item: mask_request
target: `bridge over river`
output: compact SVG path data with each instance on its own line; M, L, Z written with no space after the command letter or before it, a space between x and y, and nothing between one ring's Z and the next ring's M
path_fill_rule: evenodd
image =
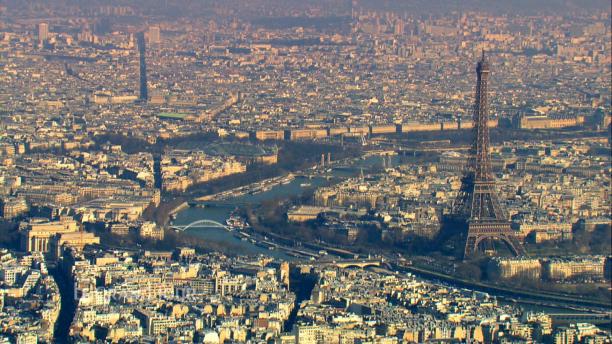
M318 261L316 266L332 266L344 269L346 268L355 267L363 268L370 267L379 267L385 264L383 262L381 259L345 259L341 260L337 260L326 262L328 261Z
M178 231L184 231L190 228L220 228L228 230L230 230L231 229L227 226L219 222L212 220L206 219L202 219L204 220L198 220L193 222L186 225L171 225L170 228L175 230Z
M198 207L242 207L250 205L252 205L253 204L245 201L239 202L241 201L233 200L226 200L220 199L222 200L214 201L196 201L188 202L189 206Z

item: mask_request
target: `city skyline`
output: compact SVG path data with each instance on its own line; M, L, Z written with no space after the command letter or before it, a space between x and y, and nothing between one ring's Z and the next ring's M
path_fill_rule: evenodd
M537 343L611 343L612 213L611 183L612 77L611 4L600 0L425 1L319 0L95 0L1 1L0 7L0 343L170 342L219 344L242 343L272 344Z

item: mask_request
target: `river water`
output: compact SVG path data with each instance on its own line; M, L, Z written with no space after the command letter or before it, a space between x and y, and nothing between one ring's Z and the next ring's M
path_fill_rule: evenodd
M306 190L333 183L345 178L357 176L363 170L365 174L372 169L382 166L382 159L379 155L362 159L358 159L348 166L334 168L328 175L333 178L329 180L324 177L297 177L289 183L274 186L270 190L255 194L248 194L224 200L222 205L215 205L207 207L193 207L187 208L177 214L173 224L183 226L199 220L211 220L224 223L236 206L246 203L255 205L265 201L301 195ZM265 254L278 258L290 260L295 258L289 256L282 252L258 246L251 242L239 239L232 233L223 228L189 228L185 233L220 244L240 249L242 253L250 255ZM392 163L397 164L399 158L393 157Z
M255 205L264 201L299 195L308 188L320 186L330 183L324 178L313 178L297 177L288 184L280 185L275 186L268 191L252 195L248 194L227 200L224 200L224 205L215 205L204 207L190 207L178 213L173 223L176 225L185 225L200 220L206 219L224 223L231 213L235 210L236 206L226 204L231 203L242 204L246 203ZM185 233L191 235L226 246L240 249L243 254L249 255L266 254L280 259L291 260L293 258L278 250L270 250L266 248L258 246L250 241L240 239L230 232L222 228L210 227L206 228L188 228ZM300 186L307 183L312 186Z

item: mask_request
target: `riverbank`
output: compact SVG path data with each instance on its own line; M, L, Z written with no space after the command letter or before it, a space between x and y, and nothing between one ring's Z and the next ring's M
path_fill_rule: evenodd
M267 191L273 187L282 184L287 184L295 179L294 173L287 173L287 174L258 181L252 183L247 185L241 186L217 193L200 197L196 197L195 201L201 202L226 200L230 198L239 197L247 194L252 194L260 192Z
M218 202L248 195L255 195L268 191L277 186L287 184L296 179L293 173L288 173L281 176L274 177L265 179L219 192L214 194L198 197L188 200L182 196L174 198L169 197L161 202L157 208L156 223L161 226L167 228L172 217L189 208L191 203L206 202ZM218 221L222 223L223 221Z
M219 197L224 199L257 192L266 191L278 184L288 182L296 175L321 173L318 169L320 165L320 157L329 154L335 159L325 164L325 169L329 169L332 165L340 164L355 160L361 159L363 154L361 147L342 147L335 144L328 143L281 141L279 150L278 163L272 165L262 164L250 165L246 172L227 176L200 184L193 185L184 192L178 193L163 192L160 204L156 207L152 207L145 212L144 216L146 220L154 221L160 226L167 228L171 215L180 212L179 208L183 202L191 202L195 200L215 200ZM161 180L156 180L156 185L161 188ZM197 144L205 145L211 142L201 142Z
M223 224L231 216L236 214L236 208L242 207L254 209L263 203L272 202L277 199L285 199L308 191L312 188L324 185L330 182L324 178L316 178L296 177L288 183L280 183L263 192L257 193L247 193L241 196L228 200L200 202L189 202L191 206L179 212L173 220L172 226L186 227L192 224L197 224L202 220L208 220ZM291 247L264 233L247 230L249 237L244 237L236 231L229 231L223 228L195 225L179 233L171 232L174 234L185 237L198 237L210 243L233 245L240 248L237 252L248 254L264 254L293 260L302 257L307 259L316 255L318 251L312 251L298 247ZM311 183L309 187L301 186L307 181Z
M608 311L612 308L612 304L601 301L571 297L564 295L539 291L508 288L501 286L472 281L441 273L409 265L392 264L394 269L400 271L413 273L415 275L447 282L457 286L513 298L531 300L532 303L541 300L556 302L565 306L574 306L576 310L582 310L593 311L592 309L586 308L581 308L576 306L591 307L595 307L603 311ZM540 305L551 306L559 306L541 301Z
M174 215L183 210L189 207L189 203L187 202L183 202L176 207L172 209L169 213L169 215Z

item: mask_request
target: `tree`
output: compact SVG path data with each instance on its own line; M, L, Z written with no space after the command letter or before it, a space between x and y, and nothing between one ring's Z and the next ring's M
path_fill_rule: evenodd
M480 281L482 273L481 269L478 265L468 262L461 262L457 267L455 271L455 275L460 278L468 280L473 280Z

